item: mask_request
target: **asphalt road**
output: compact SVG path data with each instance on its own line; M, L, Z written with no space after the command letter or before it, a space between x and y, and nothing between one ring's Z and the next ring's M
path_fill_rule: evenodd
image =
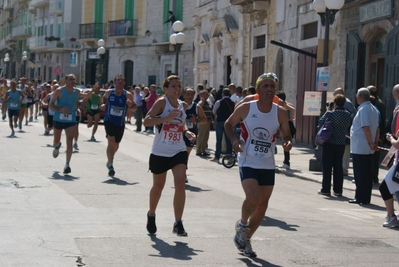
M172 201L174 190L170 172L157 212L157 236L149 236L145 228L148 205L148 194L153 179L148 169L148 162L153 136L134 132L134 126L128 125L115 161L116 179L110 180L107 176L105 149L106 143L104 130L101 125L96 136L98 142L89 142L91 132L84 123L80 125L79 152L74 153L71 162L72 173L68 177L62 174L65 158L64 145L57 160L52 158L52 136L44 136L42 121L23 127L24 132L16 132L16 138L9 138L8 122L0 122L0 145L2 155L0 161L0 265L10 267L57 266L61 267L82 266L76 261L80 261L87 266L99 267L130 266L366 266L393 266L398 259L398 230L382 228L385 215L383 203L379 197L373 196L372 205L364 206L348 204L348 198L325 198L314 193L320 189L320 184L280 174L276 174L276 184L265 219L253 238L253 247L259 258L250 259L238 253L233 243L235 221L239 219L241 205L244 195L240 184L237 166L230 169L191 154L189 163L186 206L183 218L188 237L178 237L172 233L173 217ZM214 131L208 146L214 149Z

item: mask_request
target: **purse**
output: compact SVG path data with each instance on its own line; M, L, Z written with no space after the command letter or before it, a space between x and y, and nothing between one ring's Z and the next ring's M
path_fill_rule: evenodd
M330 118L330 112L329 115L324 123L320 128L315 138L315 145L318 146L322 146L323 144L331 139L333 128L332 122Z
M397 164L395 168L395 170L392 177L392 181L399 184L399 164Z

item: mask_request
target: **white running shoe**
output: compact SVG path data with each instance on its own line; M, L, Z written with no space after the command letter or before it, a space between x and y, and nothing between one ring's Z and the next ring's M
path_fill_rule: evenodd
M387 215L386 220L383 224L383 227L390 227L394 226L397 222L397 217L394 213L393 215Z

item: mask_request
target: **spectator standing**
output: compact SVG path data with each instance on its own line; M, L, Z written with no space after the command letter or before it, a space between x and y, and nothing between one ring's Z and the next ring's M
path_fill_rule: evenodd
M135 113L136 125L136 132L141 132L142 125L143 115L142 103L143 97L141 94L141 88L137 86L136 88L135 86L135 93L134 98L135 96L135 102L137 105L137 109Z
M226 87L223 91L223 95L222 99L216 102L213 108L213 114L216 115L216 146L215 157L211 161L215 162L219 162L221 154L223 136L225 138L226 146L226 154L232 154L232 146L230 140L225 133L224 125L226 121L230 116L233 113L235 104L233 102L230 98L230 91Z
M155 84L153 84L150 86L149 93L148 97L145 98L146 104L146 109L149 111L151 109L158 97L156 91L157 88ZM150 125L146 131L146 133L153 134L154 132L154 126L152 125L151 127Z
M356 185L355 198L350 200L349 203L358 204L369 204L371 199L372 185L372 155L377 148L378 138L378 111L370 102L370 91L366 88L360 88L355 96L359 107L352 124L350 132L351 142L350 146L353 162L354 176Z
M284 92L282 91L278 91L277 93L276 91L276 96L284 102L284 106L283 107L287 110L289 122L291 138L293 138L296 132L295 125L294 127L295 114L295 110L294 105L286 101L286 96ZM284 151L284 158L283 163L282 165L278 165L279 168L284 168L289 169L290 167L290 151Z
M386 108L383 102L379 97L378 95L377 88L373 85L369 85L367 88L370 92L371 97L374 98L373 104L377 109L379 112L380 116L379 131L379 135L378 146L382 146L382 141L384 141L386 132L385 133L386 125L385 127L386 113ZM378 184L379 180L378 175L379 177L380 156L381 154L379 150L376 150L373 155L373 183Z
M202 90L199 94L201 99L198 104L198 106L200 106L204 112L207 119L206 118L206 123L198 125L198 132L196 148L196 155L199 156L208 156L210 155L206 150L209 138L210 129L210 125L212 121L212 110L210 104L208 100L209 94L207 90Z
M346 142L345 149L342 161L343 166L343 170L344 176L347 176L348 174L350 158L350 139L348 138L347 137ZM351 115L352 120L357 112L355 107L352 103L347 97L346 100L344 107ZM344 90L339 87L334 90L333 95L334 96L338 94L340 94L345 95ZM349 136L349 132L350 130L349 127L346 134Z
M335 196L342 196L343 186L343 173L342 158L345 149L346 129L351 125L351 117L349 112L345 110L344 106L345 102L345 96L341 94L337 94L334 98L334 109L331 111L327 111L319 120L319 127L322 127L326 120L331 121L333 130L331 138L323 145L322 152L322 172L323 170L322 188L318 193L325 196L331 196L331 174L333 169L333 190Z

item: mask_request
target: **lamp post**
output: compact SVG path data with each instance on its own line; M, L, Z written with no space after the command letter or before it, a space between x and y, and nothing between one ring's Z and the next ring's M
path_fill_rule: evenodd
M104 47L105 43L103 39L99 39L97 43L99 47L97 50L97 54L100 56L99 69L99 82L101 87L103 83L102 82L103 76L102 78L103 70L103 55L105 54L106 50Z
M180 21L175 21L173 24L172 28L175 33L172 34L169 39L171 45L172 44L174 46L176 53L175 71L175 75L179 75L178 74L179 53L182 45L185 41L185 34L182 32L184 28L184 24Z
M335 20L335 16L338 11L344 6L345 0L313 0L313 6L314 10L319 14L321 21L322 26L325 26L324 51L323 49L323 68L329 65L328 59L329 53L329 26L333 24ZM309 171L322 171L321 155L321 151L320 147L316 147L314 157L310 159L309 166ZM326 91L322 91L321 116L326 112L326 103L327 93Z
M22 56L23 65L23 69L22 76L26 76L26 68L27 56L27 52L25 51L23 51Z
M5 78L8 78L9 77L8 73L9 75L9 62L10 60L9 55L7 52L5 55L4 61L6 64L6 73Z
M329 64L328 60L329 50L329 26L333 24L335 20L335 15L343 6L346 0L314 0L313 3L314 10L320 15L321 21L322 26L325 26L324 51L323 49L323 66L328 66ZM323 90L322 95L321 114L324 114L326 110L326 92Z

